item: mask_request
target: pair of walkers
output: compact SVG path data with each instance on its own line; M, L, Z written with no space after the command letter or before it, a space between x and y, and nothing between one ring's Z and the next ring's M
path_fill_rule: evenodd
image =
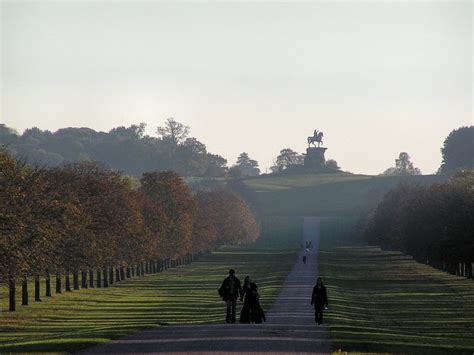
M229 270L229 276L225 278L218 292L226 303L226 323L236 323L236 308L237 298L244 302L240 315L239 323L261 323L266 320L264 312L260 305L259 300L258 288L256 284L250 280L249 276L245 277L244 285L242 286L239 279L235 276L235 271L232 269Z

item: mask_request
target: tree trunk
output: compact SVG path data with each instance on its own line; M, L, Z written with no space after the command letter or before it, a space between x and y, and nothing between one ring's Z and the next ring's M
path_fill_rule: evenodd
M9 311L15 311L16 309L16 297L15 299L16 289L15 278L9 272L9 281L8 279L9 287Z
M119 268L115 268L115 281L118 282L120 281L120 273Z
M139 262L136 266L136 272L137 276L141 276L140 267Z
M35 275L35 301L39 302L41 301L40 294L40 277L37 273L37 275Z
M68 271L66 271L65 278L65 291L67 292L71 292L70 274L70 272Z
M74 271L73 274L73 288L74 290L78 290L80 289L79 284L79 276L77 271Z
M131 276L134 277L135 277L135 269L133 263L130 268L131 268Z
M130 266L127 266L126 271L126 278L131 278L131 271Z
M145 274L144 271L144 263L142 262L140 266L141 268L141 275L143 276Z
M45 295L46 297L50 297L52 296L51 291L51 281L50 274L48 270L46 270L45 283Z
M97 279L96 281L97 287L97 288L101 288L102 286L101 273L100 269L97 269L96 275Z
M87 271L81 271L81 285L83 289L88 288L87 279Z
M61 275L60 274L56 274L56 293L58 294L62 293L61 279Z
M94 288L94 274L92 269L90 269L89 272L89 286L90 288Z
M27 276L24 276L22 282L22 305L28 305L28 283Z
M114 267L110 267L110 268L108 272L109 283L111 286L114 282Z
M121 282L123 280L125 280L125 275L124 268L122 267L120 267L120 278Z
M107 267L105 267L103 271L103 286L104 288L108 288L109 286L108 279L107 275L108 277Z

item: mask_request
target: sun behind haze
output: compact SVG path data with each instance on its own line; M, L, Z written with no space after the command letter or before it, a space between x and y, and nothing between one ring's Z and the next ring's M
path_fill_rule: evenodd
M207 145L209 151L224 156L232 165L243 150L259 162L264 173L281 149L289 147L301 153L306 149L306 138L315 128L324 132L327 158L336 159L343 170L360 173L377 174L392 166L400 151L407 151L424 174L436 172L441 162L440 147L451 129L473 124L472 107L472 1L322 1L304 2L238 1L174 2L152 1L33 1L2 0L1 5L1 106L0 121L21 132L30 127L53 130L64 127L86 127L107 131L116 126L147 122L147 134L154 135L156 129L169 116L191 127L191 134Z

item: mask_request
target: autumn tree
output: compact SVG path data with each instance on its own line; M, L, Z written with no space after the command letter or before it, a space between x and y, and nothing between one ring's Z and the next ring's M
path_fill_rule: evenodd
M216 199L216 193L213 191L200 191L194 196L197 204L197 212L193 227L193 244L192 246L193 252L211 251L217 247L217 223L218 213L217 209L218 207Z
M0 151L0 212L0 265L3 278L8 280L10 310L15 310L15 283L17 279L22 279L22 305L28 305L28 288L27 278L31 275L38 275L48 262L47 257L50 251L54 249L57 239L56 216L61 214L61 206L55 201L50 199L45 192L44 170L28 167L25 163L14 159L4 151Z
M184 256L191 251L192 243L192 231L196 210L196 204L185 182L174 172L169 171L160 173L156 172L143 173L141 180L141 189L144 194L150 198L162 208L168 223L162 244L162 249L165 255L172 258Z

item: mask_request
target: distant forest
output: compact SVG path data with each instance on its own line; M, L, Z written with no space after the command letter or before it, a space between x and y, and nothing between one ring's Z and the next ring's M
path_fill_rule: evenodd
M0 145L4 145L16 158L24 158L30 163L42 166L53 167L58 166L65 162L72 162L88 160L99 161L111 168L129 175L137 176L147 171L159 171L174 170L182 176L218 177L227 175L227 160L219 155L208 152L206 146L195 138L189 136L190 132L188 127L171 118L166 121L164 126L157 128L158 138L145 135L145 123L128 127L116 127L107 132L98 132L89 128L63 128L53 132L34 127L27 129L20 135L15 130L0 123Z
M110 168L128 175L137 176L149 171L174 171L184 177L203 177L212 178L229 176L235 178L246 176L256 176L260 174L259 164L245 152L240 154L235 165L228 167L226 159L219 155L208 152L205 144L190 135L190 128L169 117L163 126L156 128L157 138L145 134L146 123L142 123L128 127L121 126L112 129L108 132L98 132L89 128L63 128L53 132L34 127L27 129L21 134L4 124L0 124L0 147L4 146L16 159L24 159L30 164L48 167L55 167L67 162L90 161L98 161ZM442 162L437 174L454 175L457 170L474 168L474 126L456 128L447 136L441 148ZM281 150L270 169L273 174L303 174L308 172L304 167L304 156L289 148ZM408 152L401 152L394 166L384 171L383 175L418 175L422 172L412 164ZM336 173L342 171L336 161L331 159L320 169L319 173L329 172Z

